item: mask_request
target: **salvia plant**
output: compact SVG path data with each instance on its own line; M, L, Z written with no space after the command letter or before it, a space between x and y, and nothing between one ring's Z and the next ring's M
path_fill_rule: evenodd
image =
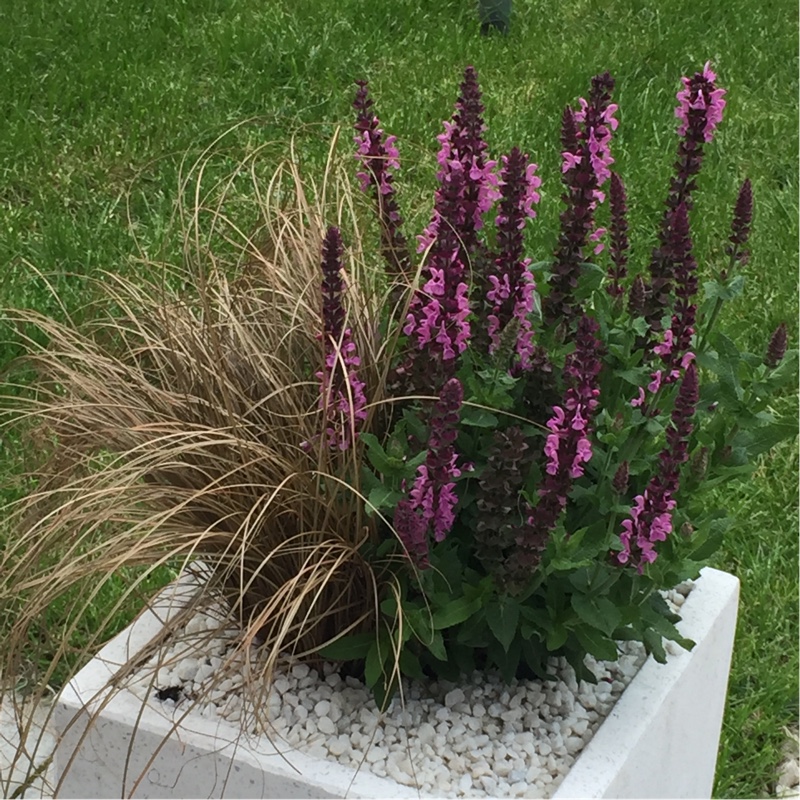
M709 507L703 490L753 470L753 459L795 432L795 425L772 414L769 399L796 375L796 352L787 353L786 325L779 326L761 354L744 353L715 325L723 304L742 294L753 208L750 180L743 182L733 213L724 269L712 269L695 251L692 232L703 161L723 118L726 94L708 63L677 91L677 153L653 250L646 260L631 258L625 180L614 168L612 140L618 124L610 74L593 77L587 99L565 109L561 119L561 210L555 251L536 254L539 167L519 148L491 157L477 72L467 67L453 114L439 138L437 184L430 221L412 250L397 196L400 155L395 137L384 133L365 81L357 82L355 136L359 186L375 201L389 305L376 335L389 345L381 398L370 417L356 350L346 327L341 277L345 257L339 229L330 226L324 239L321 277L324 366L318 375L324 426L320 446L364 455L344 468L340 479L358 487L377 534L364 553L393 573L393 591L381 598L377 631L344 635L321 651L329 657L362 663L366 680L382 698L392 694L399 675L455 678L474 669L498 669L507 680L519 674L546 676L550 656L565 656L582 679L593 680L584 658L615 659L619 640L639 640L658 661L665 660L665 638L689 649L659 591L694 577L719 545L729 521L723 511Z

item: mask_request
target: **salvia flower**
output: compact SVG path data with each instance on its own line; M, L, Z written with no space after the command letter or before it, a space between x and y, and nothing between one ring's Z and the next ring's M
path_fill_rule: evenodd
M487 145L483 138L486 127L483 120L484 111L476 70L469 65L465 71L460 93L452 119L444 123L445 132L437 137L441 145L437 158L440 168L437 174L440 185L446 182L450 173L456 169L461 175L458 203L443 202L438 191L436 195L432 220L419 239L418 251L422 252L428 249L444 227L449 227L456 233L462 253L462 260L469 258L478 248L477 232L483 225L483 216L498 198L497 177L493 170L497 163L486 158Z
M613 115L618 107L610 102L614 83L609 73L593 77L589 101L581 98L579 111L575 112L568 107L562 117L562 181L565 187L564 201L566 206L560 217L561 228L550 281L550 291L544 303L545 318L549 323L564 319L568 321L580 316L580 310L573 297L581 272L585 249L590 242L598 240L604 231L595 230L594 212L598 203L604 201L604 195L600 188L610 176L610 166L613 162L609 145L612 133L618 123Z
M454 479L461 475L461 469L457 466L458 456L455 449L459 413L463 400L463 387L458 379L452 377L442 389L432 412L429 424L428 454L424 463L418 467L417 475L409 492L409 499L413 510L418 513L428 529L432 529L434 541L441 542L453 526L457 501Z
M696 319L697 308L694 299L698 289L697 264L693 256L687 209L685 203L681 203L675 211L669 242L671 257L675 266L674 278L676 300L670 328L664 332L663 339L652 347L653 354L659 356L664 365L663 369L654 371L650 391L658 391L662 384L671 384L678 380L682 372L694 357L691 351Z
M378 216L381 228L381 248L385 261L396 277L408 282L413 272L407 242L402 230L403 221L395 196L392 173L400 167L399 154L394 136L385 136L378 119L372 109L374 103L368 96L367 81L357 81L358 88L353 105L357 113L355 125L355 142L357 146L357 157L361 164L361 170L356 174L364 192L372 189L378 208Z
M682 78L683 88L677 94L679 104L675 112L680 122L678 129L680 138L677 159L659 235L659 245L654 249L650 264L650 281L646 317L653 333L661 331L661 319L669 311L674 267L669 241L677 210L682 203L689 212L692 207L692 193L696 187L696 177L702 166L704 144L710 142L722 116L725 90L716 88L716 77L707 63L702 73L697 73L691 78Z
M550 432L546 439L544 451L546 457L545 480L539 491L540 499L534 510L529 528L519 542L523 553L527 547L538 548L555 526L567 502L567 498L575 479L583 475L585 466L592 458L592 419L599 402L598 378L602 365L600 358L601 343L598 338L599 324L584 314L577 325L576 348L568 357L564 369L564 378L568 388L560 405L554 406L547 426Z
M626 193L624 184L618 173L612 173L609 196L611 221L610 226L610 255L613 266L609 270L608 274L609 282L606 286L607 291L613 298L621 297L624 291L621 282L627 275L628 252L629 248Z
M415 346L410 359L414 362L422 362L420 354L424 351L424 364L415 364L446 376L455 371L457 357L466 349L470 336L468 286L458 237L450 226L444 225L437 235L422 272L423 285L413 296L402 332L411 338ZM454 212L462 193L464 177L460 165L456 163L451 171L445 176L442 184L437 192L439 207L447 213ZM413 371L415 363L406 368L407 373Z
M342 240L338 228L330 226L324 238L322 249L322 304L324 368L315 375L320 381L321 391L319 404L327 419L325 438L329 447L342 450L348 449L357 433L358 423L363 423L367 419L365 385L358 375L361 363L349 328L344 328L345 314L343 303L344 283L341 276Z
M523 232L527 219L534 218L536 213L533 207L540 199L537 191L542 181L536 175L537 165L528 163L528 157L515 148L508 155L501 158L500 190L501 198L496 218L498 254L487 273L488 288L485 299L487 310L487 332L489 340L489 353L494 354L500 345L501 333L514 319L517 324L516 350L519 366L523 369L530 369L533 351L533 333L530 316L534 309L535 282L529 268L530 260L523 258Z
M699 390L697 368L692 363L687 369L680 387L666 435L667 442L659 457L658 473L650 480L643 493L635 497L628 519L623 521L620 536L622 548L616 555L617 562L622 565L633 565L641 575L646 564L651 563L657 558L656 544L666 539L673 529L672 513L676 506L674 495L678 492L680 481L680 468L688 459L688 441L693 428L692 418L699 398Z
M730 256L733 262L743 265L747 263L749 256L749 252L746 246L749 240L753 214L753 199L751 183L749 177L743 183L738 194L734 209L729 240L730 244L726 248L726 254Z
M678 132L680 136L685 137L693 127L697 129L706 143L711 141L717 127L722 120L725 103L724 97L726 90L715 86L716 74L710 70L710 62L706 62L702 73L697 73L691 78L682 78L684 88L676 94L679 104L675 111L675 115L680 121Z
M418 568L425 569L429 567L429 547L427 533L428 525L425 519L416 512L410 500L404 498L398 504L395 510L393 524L398 537L406 549L411 560Z
M786 323L782 322L775 330L770 339L764 361L765 365L771 369L775 369L783 359L787 349L787 328Z

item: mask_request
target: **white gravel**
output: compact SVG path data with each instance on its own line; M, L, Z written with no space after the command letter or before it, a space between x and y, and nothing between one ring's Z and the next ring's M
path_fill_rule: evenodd
M554 681L517 681L505 686L497 673L475 674L459 686L445 681L423 685L404 679L402 700L397 696L382 716L365 686L354 677L341 677L333 664L324 664L320 671L286 659L276 673L270 691L256 675L254 654L247 658L232 646L236 631L224 628L217 615L198 613L164 652L152 659L131 688L152 703L184 708L187 701L195 705L191 713L230 721L252 735L269 735L309 754L373 772L429 794L447 797L550 797L645 659L644 647L634 642L620 643L621 656L617 662L586 661L599 680L596 685L576 680L574 672L564 659L550 660ZM692 586L689 582L664 595L678 609ZM667 642L668 653L678 647Z
M22 798L35 798L52 797L54 781L54 768L50 760L56 740L48 724L50 701L35 705L31 700L10 694L0 695L0 797L10 797L22 787L26 787L18 796Z

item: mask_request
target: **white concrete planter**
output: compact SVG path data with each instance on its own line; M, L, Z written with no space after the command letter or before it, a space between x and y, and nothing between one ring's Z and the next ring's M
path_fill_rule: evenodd
M164 619L185 604L187 585L179 583L160 603L102 649L61 693L53 718L61 738L56 754L57 796L93 798L223 798L419 798L417 791L363 770L359 771L288 749L279 752L262 738L255 742L237 736L238 728L231 723L199 717L171 718L124 689L107 692L109 678L160 633ZM692 653L681 651L662 666L648 659L573 766L553 798L703 798L711 795L736 622L739 580L729 574L706 567L682 608L681 633L697 643Z

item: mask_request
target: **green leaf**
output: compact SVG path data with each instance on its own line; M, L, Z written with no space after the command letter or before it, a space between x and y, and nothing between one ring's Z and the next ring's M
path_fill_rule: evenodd
M432 626L434 630L439 630L448 628L463 622L475 613L481 606L481 600L478 596L470 599L464 597L458 597L451 601L446 605L436 610L433 614L433 619Z
M466 406L462 409L461 420L462 424L470 426L486 428L494 428L498 426L499 422L497 417L484 409L474 407Z
M380 679L383 673L383 660L385 655L379 645L378 641L374 641L366 657L364 671L365 684L370 689L376 685Z
M769 451L779 443L797 436L798 432L797 419L785 416L773 424L760 427L746 431L740 431L732 442L733 446L741 446L745 448L751 458Z
M445 662L447 661L447 655L442 634L438 631L436 631L433 636L431 641L426 645L428 650L437 660Z
M400 655L399 664L402 673L413 679L421 681L425 681L425 676L418 656L410 651L408 648L403 648Z
M574 632L582 647L590 654L599 660L607 660L612 661L616 660L618 656L618 652L616 644L609 638L596 629L585 626L579 626Z
M365 657L376 640L376 633L348 634L332 642L319 650L319 655L326 659L334 661L346 661L357 660Z
M386 508L394 508L397 504L404 496L401 492L394 490L387 486L382 485L372 489L369 493L368 498L368 502L374 509L379 510Z
M735 276L733 279L725 283L721 283L715 280L704 283L705 300L715 300L730 301L740 296L743 292L745 281L745 276L740 274Z
M486 618L489 628L507 653L517 633L520 614L519 603L509 598L499 598L486 607Z
M569 634L564 624L556 623L552 629L547 634L545 645L548 651L552 652L562 647L567 641Z
M665 664L667 659L661 635L652 629L648 628L644 630L643 639L647 652L653 655L654 658L658 663Z
M581 594L572 594L571 605L582 621L610 636L620 623L622 619L620 612L610 600L604 597L594 598Z

